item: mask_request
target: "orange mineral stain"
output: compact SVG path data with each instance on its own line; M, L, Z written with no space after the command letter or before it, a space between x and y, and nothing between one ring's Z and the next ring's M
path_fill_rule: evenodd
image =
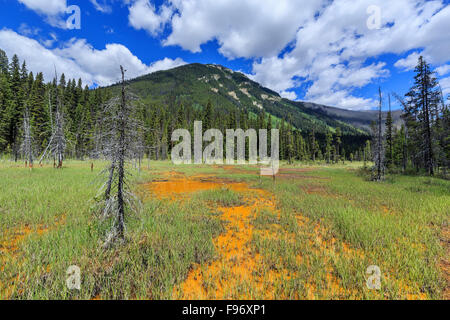
M19 228L12 232L5 235L3 239L0 243L0 271L4 271L5 267L7 263L14 263L18 266L23 264L23 260L19 261L20 245L25 239L33 234L40 236L42 236L49 231L49 226L39 225L33 228L29 225L25 225L24 227ZM16 273L6 284L0 283L0 299L8 299L13 293L17 285L21 279L19 273ZM62 215L55 223L55 227L65 223L65 215ZM46 272L50 272L50 266L45 266Z
M238 192L248 189L247 185L243 183L234 183L224 180L217 180L207 176L197 176L190 178L173 174L168 176L169 179L160 181L156 181L147 185L146 188L150 190L152 194L156 195L160 199L170 199L172 200L181 198L186 195L196 192L223 188L221 187L226 187Z
M226 229L224 233L213 240L215 246L218 253L217 259L205 265L195 265L188 275L185 281L173 289L173 295L174 299L250 299L256 295L263 295L267 298L273 298L272 294L264 283L275 280L278 276L274 271L262 276L254 275L262 259L259 255L254 253L251 244L254 229L252 223L258 207L263 206L275 207L270 195L267 191L252 189L245 183L237 183L219 179L214 179L209 176L197 176L192 178L178 177L164 181L153 182L149 187L152 193L161 199L167 198L171 199L178 198L184 194L226 187L237 192L256 194L256 196L246 199L247 205L232 207L222 207L218 209L222 214L220 219L225 222Z

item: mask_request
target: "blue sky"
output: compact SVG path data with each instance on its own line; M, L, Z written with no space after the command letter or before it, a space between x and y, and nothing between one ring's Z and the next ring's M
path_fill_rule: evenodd
M291 99L315 102L348 109L369 109L375 107L378 85L385 93L392 92L404 94L412 84L412 69L419 55L424 55L436 70L444 93L450 93L450 1L398 0L394 1L372 0L314 0L157 0L0 0L0 46L10 57L15 53L27 61L28 67L32 72L43 71L47 81L51 79L55 67L69 77L82 78L84 82L92 86L109 84L118 80L118 64L125 64L129 78L194 62L220 64L234 70L243 72L253 79ZM81 29L69 29L66 22L73 13L65 10L72 5L80 7Z

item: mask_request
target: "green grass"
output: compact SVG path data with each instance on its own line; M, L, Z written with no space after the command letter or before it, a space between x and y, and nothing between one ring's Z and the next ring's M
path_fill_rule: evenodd
M203 201L210 202L221 207L236 207L241 206L245 204L244 199L242 195L228 188L223 187L219 189L215 189L199 192L195 195L195 199Z
M63 171L50 168L36 168L32 171L20 168L1 168L0 223L2 227L0 241L12 233L20 233L26 224L37 230L44 225L50 230L41 235L32 233L20 243L18 252L14 255L4 254L0 257L4 270L0 274L0 285L15 282L15 287L9 298L16 299L89 299L99 295L102 299L171 299L173 285L185 278L193 263L199 263L212 259L216 253L211 240L223 230L219 221L207 206L193 200L185 204L162 202L155 199L146 201L140 214L127 217L127 242L124 247L107 250L100 249L104 234L109 226L104 226L95 219L91 209L92 199L96 193L96 176L103 164L96 164L97 172L91 173L88 163L67 162ZM82 290L76 291L66 289L66 270L72 264L81 268ZM144 172L136 181L149 180L148 174ZM65 216L65 223L57 225L56 220Z
M347 168L327 168L307 173L322 179L293 178L288 181L279 181L274 185L266 180L263 185L266 189L273 190L279 201L282 228L279 237L286 232L292 232L297 240L287 244L287 251L306 252L320 258L322 252L316 253L310 251L311 247L305 244L305 234L313 234L310 224L308 232L295 226L294 216L302 215L327 228L322 236L326 238L335 238L365 253L364 258L344 259L338 255L332 261L336 276L343 281L345 288L359 292L362 298L376 298L403 299L409 294L424 294L433 299L440 298L445 285L442 272L438 266L440 259L445 255L438 238L443 226L448 225L450 202L449 191L450 185L448 181L422 177L399 176L389 177L388 182L378 183L366 181ZM284 266L294 272L298 271L298 266L289 264L290 254L280 249L279 243L256 239L256 244L264 247L260 250L272 260L287 260ZM378 265L385 276L382 291L374 293L366 289L364 280L366 268L370 265ZM314 275L316 285L324 284L324 279L319 276L324 268L320 263L303 271ZM314 191L309 194L305 191L309 189ZM306 275L299 277L304 279Z
M253 224L255 228L252 243L253 252L262 255L263 261L254 272L263 275L275 271L287 276L273 284L278 297L291 299L314 298L404 299L421 295L429 299L441 299L445 285L445 279L439 263L445 254L440 238L441 229L449 224L450 182L432 178L395 175L380 183L369 182L356 173L360 163L335 166L295 164L291 166L283 165L284 169L309 168L308 172L285 171L288 175L273 182L271 178L259 178L257 168L251 166L237 167L243 172L232 172L216 166L174 166L168 162L151 162L149 168L144 161L142 174L135 172L133 186L143 201L143 207L139 214L127 215L127 241L124 246L108 250L100 249L105 233L111 227L97 221L91 207L98 188L98 174L106 163L96 162L92 173L88 162L68 161L62 171L47 167L29 170L9 162L0 162L0 244L4 247L0 254L0 296L6 287L13 288L7 298L16 299L89 299L95 297L106 299L171 299L174 286L182 282L195 264L205 264L218 257L212 241L225 229L217 214L217 207L235 207L245 203L246 195L225 188L199 192L184 201L163 201L150 197L142 184L162 177L164 172L175 171L191 176L205 174L249 183L254 187L266 189L277 197L277 213L267 208L258 208ZM366 268L371 265L378 265L382 272L382 290L374 291L366 289ZM74 264L81 268L82 290L76 291L66 289L66 269ZM14 236L20 235L27 226L32 231L17 243L17 252L8 251L8 244ZM332 292L328 282L329 272L344 291ZM322 244L336 241L331 250ZM299 224L299 217L308 221Z

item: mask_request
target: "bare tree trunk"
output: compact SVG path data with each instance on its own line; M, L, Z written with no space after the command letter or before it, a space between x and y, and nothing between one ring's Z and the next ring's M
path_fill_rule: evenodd
M378 122L378 126L374 126L373 130L374 140L375 144L373 154L375 165L373 169L373 175L372 179L375 181L382 181L384 174L384 160L382 136L382 97L381 88L379 88L379 99Z
M140 174L141 170L141 154L139 154L138 163L138 171Z
M403 173L406 173L407 163L408 160L407 159L408 154L407 151L407 141L408 132L406 123L405 122L404 129L405 127L404 132L405 132L404 135L403 152Z
M125 149L125 120L124 118L125 114L126 102L125 91L124 70L121 65L122 81L122 94L121 107L119 119L119 148L118 179L118 208L117 235L120 239L124 239L124 200L123 196L124 178L124 171Z
M431 138L430 112L429 107L429 101L427 91L428 93L427 82L423 81L424 90L423 99L424 106L424 110L426 137L426 164L428 171L429 175L432 176L434 175L433 160L433 154ZM425 74L427 73L427 69L425 66Z
M381 181L381 169L382 163L381 159L382 147L382 139L381 135L382 129L382 123L381 125L382 119L382 111L381 113L382 107L382 99L381 88L379 88L379 110L378 129L378 146L377 150L378 154L377 159L378 157L377 170L377 179Z
M23 122L23 141L20 148L21 149L25 159L25 167L29 166L30 170L33 168L33 139L31 130L30 119L30 115L27 107L25 107Z
M113 180L115 167L115 159L114 159L109 170L109 175L107 185L105 192L105 200L108 200L110 197L110 195L112 187Z

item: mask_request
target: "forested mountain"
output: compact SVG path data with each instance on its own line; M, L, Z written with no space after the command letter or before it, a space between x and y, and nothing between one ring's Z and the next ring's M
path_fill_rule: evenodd
M174 144L170 140L172 131L179 128L186 128L192 131L194 121L203 120L203 129L216 128L223 132L227 129L267 129L278 128L280 132L280 158L288 160L325 160L329 163L344 160L370 160L373 153L370 142L374 127L373 121L382 118L383 135L387 166L402 166L405 171L408 164L418 169L426 165L430 174L434 173L432 167L448 167L449 150L448 145L448 108L437 91L437 83L434 79L429 84L433 89L429 97L420 97L421 88L410 91L404 100L397 96L405 110L386 113L380 116L375 111L363 112L345 110L308 103L290 101L282 98L275 92L260 85L241 73L216 65L190 64L170 70L157 72L127 81L127 90L135 96L136 113L144 127L142 131L142 153L139 157L146 155L154 159L167 159ZM27 70L26 64L14 55L10 61L4 52L0 50L0 154L11 155L16 161L20 158L39 159L54 152L51 146L57 133L64 144L64 156L73 158L98 157L101 132L105 125L102 113L103 107L111 98L120 94L120 86L116 85L92 90L85 86L80 79L66 79L63 73L49 83L44 83L42 72L35 75ZM426 151L421 141L426 143Z
M295 102L281 98L279 94L253 81L243 74L218 65L206 65L194 63L165 71L160 71L133 79L129 81L129 86L132 92L136 93L147 105L164 106L172 113L177 111L180 105L197 110L202 110L209 102L217 114L216 119L227 119L232 114L244 112L251 119L257 119L262 112L272 116L273 127L286 120L307 141L312 133L320 146L319 150L324 152L327 132L336 133L336 127L340 130L339 134L344 144L353 152L359 149L369 138L369 125L371 121L376 119L376 113L369 113L369 117L363 112L355 112L344 110L337 116L328 111L335 109L323 106L319 110L311 103ZM108 87L115 93L118 89L118 85ZM220 129L226 121L216 125ZM359 114L361 121L356 122Z
M243 108L256 115L262 110L279 119L286 119L290 116L294 127L303 132L309 132L313 129L318 133L326 133L328 129L334 132L335 128L340 127L344 135L349 134L357 135L364 134L358 127L369 129L369 122L376 119L376 113L354 112L343 109L339 115L332 112L333 108L301 102L295 102L281 98L279 94L253 81L243 74L218 65L206 65L194 63L169 70L157 72L134 79L129 82L132 90L149 103L163 103L167 105L179 104L205 106L209 100L215 106L227 109L232 108ZM349 124L352 120L354 125ZM358 117L361 121L357 122Z

